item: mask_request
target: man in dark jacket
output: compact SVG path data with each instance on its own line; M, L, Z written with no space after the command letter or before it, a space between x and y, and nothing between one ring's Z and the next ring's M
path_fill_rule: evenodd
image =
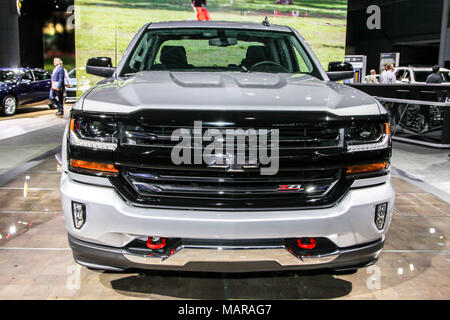
M432 67L433 73L428 76L426 80L426 83L435 83L439 84L442 83L442 79L440 73L440 67L437 65L436 65Z
M64 112L64 108L63 103L65 86L64 82L65 78L64 68L62 66L62 62L60 58L54 58L54 64L55 68L52 74L52 84L51 89L53 97L57 103L58 107L58 111L56 115L62 116Z

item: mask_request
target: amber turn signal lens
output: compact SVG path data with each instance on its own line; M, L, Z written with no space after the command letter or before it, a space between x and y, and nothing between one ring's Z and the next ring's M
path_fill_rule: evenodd
M385 122L385 133L386 135L390 134L390 125L388 121L386 124Z
M80 160L71 159L70 162L70 166L74 167L75 168L79 168L93 170L103 172L107 172L118 173L119 171L117 170L113 164L109 164L93 162Z
M75 123L75 119L71 119L70 122L70 126L69 127L70 131L74 131Z
M388 163L386 162L383 162L379 163L361 165L356 165L348 167L346 173L349 174L356 173L360 173L376 171L382 170L388 168Z

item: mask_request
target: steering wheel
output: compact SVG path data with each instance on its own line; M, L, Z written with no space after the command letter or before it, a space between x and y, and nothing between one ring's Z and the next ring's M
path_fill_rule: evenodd
M290 71L281 65L273 61L265 60L267 61L263 61L256 63L249 68L249 71L252 71L257 68L263 65L270 65L275 66L282 70L284 72L288 72Z

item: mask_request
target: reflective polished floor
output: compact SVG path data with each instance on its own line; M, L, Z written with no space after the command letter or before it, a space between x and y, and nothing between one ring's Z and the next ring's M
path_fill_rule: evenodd
M392 224L385 247L376 265L360 270L356 273L335 275L322 272L274 272L247 274L160 272L156 271L119 273L92 271L74 264L67 240L59 198L59 175L57 163L53 155L0 188L0 299L189 299L381 299L450 299L450 208L449 204L399 178L393 178L397 194Z

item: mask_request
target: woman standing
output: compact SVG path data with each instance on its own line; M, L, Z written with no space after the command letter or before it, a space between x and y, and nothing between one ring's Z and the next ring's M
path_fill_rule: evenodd
M210 21L210 16L208 11L206 8L206 0L191 0L191 3L194 8L194 9L197 14L197 20L200 21Z

